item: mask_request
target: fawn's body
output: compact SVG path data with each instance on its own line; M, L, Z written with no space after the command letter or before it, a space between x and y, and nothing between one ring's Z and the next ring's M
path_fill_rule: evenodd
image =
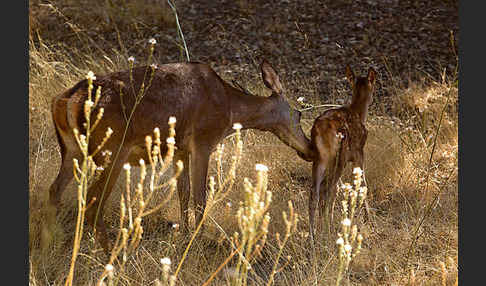
M314 153L312 172L313 187L310 193L309 200L309 221L311 238L312 240L315 230L315 213L318 206L321 220L329 215L329 210L330 204L335 200L337 183L347 163L352 162L354 166L363 169L364 155L364 148L367 137L367 131L365 125L368 108L371 103L375 80L376 75L374 70L370 67L367 77L360 77L356 78L350 68L347 66L346 71L347 78L351 85L353 93L351 103L338 108L328 110L315 119L311 132L311 142Z
M177 186L181 213L181 228L186 229L188 225L187 212L191 188L195 207L196 225L201 219L206 203L206 180L209 156L218 143L234 131L232 127L234 123L241 123L244 129L251 128L272 132L286 144L295 149L302 158L310 160L311 155L310 142L305 136L300 126L300 112L293 110L283 96L283 89L277 74L265 60L261 66L262 75L265 85L273 91L270 97L251 96L233 87L221 79L208 65L197 63L179 63L162 65L158 67L149 86L150 69L145 76L148 67L139 67L132 70L113 73L96 77L93 90L101 86L101 98L97 108L104 107L104 116L95 131L91 136L90 147L95 148L102 140L105 131L109 126L114 132L104 148L113 152L113 158L121 145L118 158L107 167L99 179L88 190L87 201L97 198L86 213L87 220L92 226L96 223L98 239L106 252L110 251L109 244L103 219L103 208L123 165L126 161L138 166L138 160L145 157L145 136L151 134L155 127L159 127L161 139L168 136L168 117L175 116L177 120L175 131L176 150L174 156L174 162L181 160L184 165L184 169L178 180ZM61 150L62 164L58 175L50 189L50 211L59 207L62 192L73 177L73 158L80 159L81 155L73 135L73 127L83 131L83 111L84 103L87 98L87 81L83 80L53 100L52 113ZM135 110L124 141L122 137L127 123L126 117L133 108L136 94L143 81L149 89ZM103 159L99 154L93 159L97 162ZM108 172L113 166L113 170L110 177Z

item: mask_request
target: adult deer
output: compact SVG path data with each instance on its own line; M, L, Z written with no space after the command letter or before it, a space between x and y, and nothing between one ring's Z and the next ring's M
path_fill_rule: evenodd
M300 125L300 112L291 108L284 95L284 90L276 72L266 60L260 64L264 85L273 91L270 97L253 96L233 87L221 79L210 66L200 63L177 63L161 65L155 71L150 87L137 107L125 138L122 143L122 135L126 126L123 105L127 111L133 108L135 95L132 86L139 87L144 80L148 82L145 73L148 67L139 67L129 71L116 72L103 76L99 76L93 82L94 90L100 85L102 89L101 99L97 107L104 107L104 116L91 137L92 142L100 143L104 136L104 130L110 127L114 132L104 148L114 152L121 146L118 158L107 167L99 179L88 189L87 202L95 202L86 212L87 221L92 226L96 224L98 240L106 252L110 252L109 243L103 218L103 208L123 165L127 161L135 166L144 152L139 152L145 148L145 136L151 134L155 127L159 127L161 139L168 136L168 117L176 116L176 149L173 162L180 160L184 163L184 169L178 180L177 188L180 205L181 228L187 231L188 223L187 211L191 187L195 209L195 219L196 225L201 221L206 202L206 179L210 154L219 142L234 131L232 127L234 123L241 123L244 129L256 129L273 133L283 142L297 151L298 155L305 160L310 161L312 156L309 138L304 135ZM73 135L73 129L83 130L83 108L87 95L87 80L83 80L53 99L52 113L62 158L62 164L58 175L49 191L50 196L49 203L51 210L59 207L62 192L73 177L73 158L80 158L80 152ZM101 155L96 155L95 162L102 160ZM123 93L123 104L119 101ZM112 175L107 171L113 167Z
M313 187L309 197L309 217L310 233L312 241L315 233L315 214L317 205L319 205L319 213L321 220L329 217L329 206L334 201L336 194L336 185L347 163L352 162L354 166L363 169L364 155L364 148L367 137L365 122L375 85L376 71L370 67L366 77L356 77L350 67L346 66L346 76L352 88L352 96L351 103L337 108L327 110L316 119L311 130L311 143L315 156L313 160L312 173Z

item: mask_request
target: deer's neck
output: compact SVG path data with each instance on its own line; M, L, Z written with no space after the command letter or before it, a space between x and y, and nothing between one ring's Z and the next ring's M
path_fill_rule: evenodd
M353 98L352 102L350 104L350 108L352 112L358 114L362 123L364 124L365 123L368 112L369 106L371 102L371 98L367 97L366 98L358 99Z
M261 97L244 94L244 93L234 90L231 94L230 108L232 124L237 123L241 123L244 129L256 129L264 131L272 131L274 124L272 116L269 112L271 109L271 99L265 97Z
M310 141L304 134L300 126L290 126L282 117L281 112L272 98L254 96L248 95L234 89L229 93L231 100L230 108L231 112L231 124L238 123L242 124L243 129L257 129L263 131L268 131L274 134L283 142L298 152L299 156L309 161L313 156L313 152Z

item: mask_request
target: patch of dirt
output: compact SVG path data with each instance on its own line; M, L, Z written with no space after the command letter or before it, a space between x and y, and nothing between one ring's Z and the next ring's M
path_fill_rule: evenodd
M251 64L253 58L265 57L284 73L297 74L303 77L319 76L317 93L327 94L331 81L344 77L344 65L349 64L360 73L365 72L370 65L375 67L381 75L381 81L390 81L394 78L400 78L405 86L410 81L418 80L417 76L428 77L438 80L445 67L447 75L452 75L457 64L456 55L458 39L458 1L400 1L396 0L336 1L317 1L313 0L291 1L237 1L231 0L217 1L194 0L181 2L178 7L181 25L193 59L222 66L232 63ZM390 89L382 89L377 95L389 95ZM455 42L451 43L451 31ZM254 66L248 72L254 72ZM258 65L259 59L253 64Z
M220 75L238 80L242 76L251 78L250 82L260 83L258 65L264 57L275 66L284 81L294 81L287 88L293 100L303 95L301 79L312 79L312 86L305 91L317 94L320 101L336 101L330 93L348 87L344 77L345 64L350 64L357 74L365 73L370 65L378 71L378 86L375 96L380 99L392 96L398 87L408 87L410 82L429 80L440 81L443 72L450 77L456 76L458 42L459 38L458 11L458 1L440 0L424 1L400 0L301 0L297 1L283 0L264 1L260 0L173 0L177 6L178 16L192 61L199 61L211 64ZM124 56L134 56L142 61L147 57L147 39L153 37L158 41L154 56L159 64L186 60L178 46L177 28L166 0L108 1L111 5L85 0L81 6L70 1L51 1L43 4L44 0L30 0L31 29L41 29L40 33L43 38L53 44L68 47L79 46L89 52L105 51L109 54L117 50ZM89 40L79 40L82 33L90 36Z

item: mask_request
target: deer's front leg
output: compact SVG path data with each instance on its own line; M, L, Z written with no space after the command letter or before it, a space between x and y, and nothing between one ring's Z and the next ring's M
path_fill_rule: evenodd
M197 148L192 152L191 157L191 168L192 182L193 198L195 210L195 219L196 229L202 219L204 211L206 206L206 181L210 151L203 146L202 148Z
M181 232L188 232L189 228L188 221L188 208L190 196L190 185L189 162L189 154L185 152L176 152L174 160L174 169L177 169L176 165L178 160L182 160L184 168L178 179L177 186L178 195L180 206Z

